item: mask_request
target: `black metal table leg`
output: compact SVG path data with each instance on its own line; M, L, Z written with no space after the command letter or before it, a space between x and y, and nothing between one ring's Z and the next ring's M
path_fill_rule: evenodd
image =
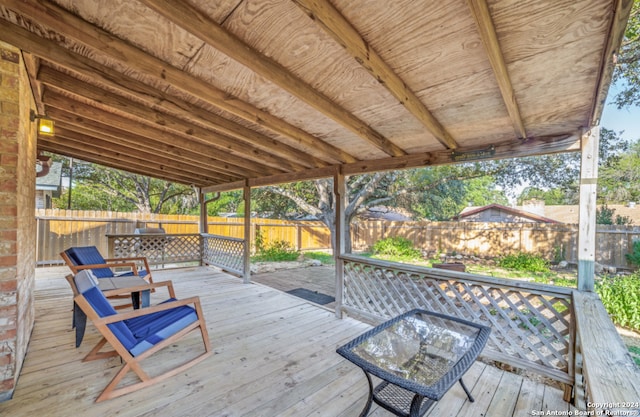
M364 409L363 410L360 414L359 417L366 417L371 407L373 398L373 387L371 378L367 372L363 370L367 379L369 387L369 392L367 402Z
M474 402L475 401L469 390L468 390L463 381L462 379L463 378L459 379L459 383L460 383L463 389L464 390L468 397L470 402Z

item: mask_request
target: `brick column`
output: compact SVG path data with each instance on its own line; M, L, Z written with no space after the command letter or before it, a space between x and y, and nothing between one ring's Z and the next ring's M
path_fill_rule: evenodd
M35 129L29 119L29 110L35 107L20 50L0 41L0 402L11 398L25 357L34 319L35 238L35 171L36 149Z

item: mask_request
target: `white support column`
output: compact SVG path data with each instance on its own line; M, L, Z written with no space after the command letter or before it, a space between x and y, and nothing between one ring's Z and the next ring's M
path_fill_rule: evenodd
M336 317L342 318L343 291L344 285L344 263L339 256L344 255L345 241L346 237L345 232L345 209L348 201L345 178L341 171L338 170L334 175L335 226L334 243L335 275L336 279L335 312Z
M251 282L250 261L251 233L251 188L246 181L243 190L243 196L245 213L244 216L244 242L245 242L243 259L244 263L243 269L244 271L244 283L248 284Z
M598 171L600 127L596 126L582 135L581 154L580 187L579 216L578 249L578 291L594 291L595 260L596 216L596 199Z

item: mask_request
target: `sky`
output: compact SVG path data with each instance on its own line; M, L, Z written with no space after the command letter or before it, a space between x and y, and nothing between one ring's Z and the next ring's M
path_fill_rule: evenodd
M635 106L618 110L615 105L609 103L618 91L617 85L612 85L609 91L608 97L600 122L600 126L616 132L625 131L621 136L628 141L635 141L640 139L640 106Z

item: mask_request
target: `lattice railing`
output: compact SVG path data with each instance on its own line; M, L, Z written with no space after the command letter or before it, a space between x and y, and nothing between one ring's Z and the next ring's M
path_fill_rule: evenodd
M574 332L572 324L572 293L570 289L474 275L450 271L432 269L366 259L353 256L344 256L344 275L343 306L345 310L380 319L388 319L414 308L422 308L467 319L491 326L492 332L487 347L483 353L485 357L521 368L532 370L569 384L573 384L573 354Z
M191 262L200 262L201 258L201 238L199 234L172 234L168 235L150 234L133 234L129 235L108 235L110 251L110 256L115 258L137 256L142 256L146 257L150 265L156 265L164 267L170 265Z
M244 247L245 243L243 239L234 238L208 234L202 234L203 244L202 258L203 262L222 268L228 271L243 275L244 267Z

